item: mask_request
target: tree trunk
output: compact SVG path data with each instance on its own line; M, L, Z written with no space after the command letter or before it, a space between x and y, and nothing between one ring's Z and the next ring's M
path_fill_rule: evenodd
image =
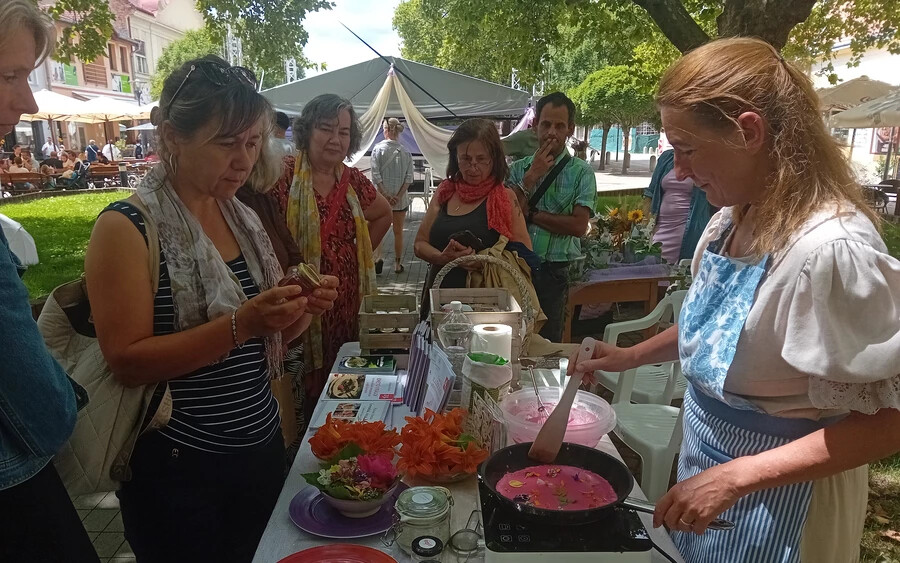
M623 152L622 169L621 174L626 175L630 163L629 146L629 140L631 125L621 124L623 131Z
M697 23L685 8L681 0L633 0L634 3L646 10L665 36L683 53L695 48L709 41L709 37ZM781 0L777 3L785 3L791 0Z
M601 152L601 164L599 170L606 170L606 160L607 144L609 132L611 125L606 123L600 123L603 131L602 135Z
M757 37L766 41L779 50L784 47L793 28L804 21L810 16L812 8L817 0L726 0L722 13L717 17L717 29L720 37L744 36L749 37Z

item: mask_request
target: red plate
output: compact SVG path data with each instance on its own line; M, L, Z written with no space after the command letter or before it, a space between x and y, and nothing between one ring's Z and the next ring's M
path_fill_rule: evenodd
M395 559L383 552L369 547L351 544L331 544L308 549L291 555L279 561L278 563L398 563Z

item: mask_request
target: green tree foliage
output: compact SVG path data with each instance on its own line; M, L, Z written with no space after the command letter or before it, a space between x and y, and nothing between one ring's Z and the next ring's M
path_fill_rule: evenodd
M843 37L849 40L855 62L868 48L879 47L900 54L900 12L896 0L736 0L529 0L526 4L518 0L403 0L395 13L394 25L402 40L404 57L464 72L474 69L477 76L488 79L505 78L514 67L528 84L544 80L555 86L577 84L579 64L586 63L594 71L605 63L634 65L656 77L680 53L695 47L714 37L748 35L764 38L797 62L830 61L834 56L832 45ZM485 43L496 50L484 51Z
M158 101L166 77L187 61L210 54L222 55L222 44L213 39L210 33L204 29L187 31L183 38L173 42L164 49L157 63L155 73L151 79L151 98Z
M591 74L577 87L571 91L573 100L579 106L582 120L587 123L603 123L604 137L602 155L606 152L605 140L606 132L611 124L616 123L620 125L624 134L624 149L625 155L622 166L622 174L626 173L630 160L628 151L629 133L631 128L654 115L655 111L653 100L652 88L648 86L648 81L632 68L624 65L606 66Z
M299 66L308 68L313 66L303 55L303 47L309 38L302 22L308 13L330 8L334 5L326 0L197 0L197 7L203 15L210 35L217 44L223 45L229 24L233 33L242 39L244 65L254 70L259 77L265 75L264 85L281 84L284 80L284 60L294 58Z
M112 37L114 16L107 3L94 0L59 0L46 8L49 15L55 20L65 24L59 36L53 58L59 61L70 61L74 59L90 62L106 54L108 41Z

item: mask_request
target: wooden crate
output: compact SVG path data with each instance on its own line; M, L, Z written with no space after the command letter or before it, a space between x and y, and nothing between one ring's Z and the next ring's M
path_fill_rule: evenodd
M496 306L501 311L487 312L474 311L465 313L473 325L482 324L504 324L512 327L511 363L518 365L522 347L522 340L521 329L523 321L523 312L517 301L506 289L496 288L463 288L459 289L439 288L430 290L431 308L431 322L434 338L438 339L436 331L446 316L440 307L453 301L458 301L471 306L481 305L486 306Z
M399 349L409 349L412 341L412 334L419 321L419 313L415 295L368 295L363 298L359 313L360 347L363 353L369 353L374 350ZM400 311L404 309L408 311L403 313L391 313L391 311ZM377 311L387 311L388 313L378 314Z

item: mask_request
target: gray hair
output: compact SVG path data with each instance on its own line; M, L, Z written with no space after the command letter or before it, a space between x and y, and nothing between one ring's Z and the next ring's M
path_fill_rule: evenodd
M267 135L262 142L259 157L246 182L249 187L255 191L261 193L265 193L272 189L281 176L283 171L283 152L280 145L275 138Z
M359 151L362 138L362 134L358 118L351 102L335 94L322 94L309 101L304 107L300 116L296 118L293 124L293 134L296 146L299 150L308 151L310 139L314 128L322 122L337 119L344 109L349 110L350 120L350 142L347 157Z
M254 86L237 79L230 80L222 86L213 84L198 67L192 74L191 67L201 62L214 63L223 67L231 67L227 62L215 55L209 55L185 63L165 79L158 107L153 108L150 121L157 126L156 145L161 161L168 167L171 152L164 137L167 127L180 137L191 138L197 131L212 122L217 123L216 130L206 142L223 137L231 137L244 132L262 119L263 123L262 137L267 139L271 131L273 110L269 102L257 92Z
M37 59L35 63L35 67L41 64L54 50L56 43L56 31L55 26L49 15L39 9L35 2L28 0L3 0L0 5L0 52L5 52L9 47L9 43L13 38L13 31L24 28L31 30L35 42Z

